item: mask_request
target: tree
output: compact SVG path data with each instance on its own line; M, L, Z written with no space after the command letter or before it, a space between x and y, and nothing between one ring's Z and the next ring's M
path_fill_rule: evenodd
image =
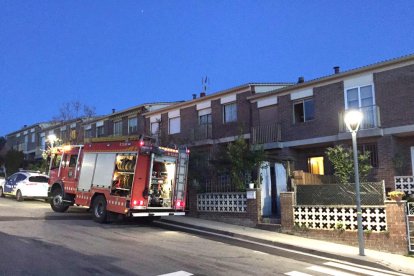
M258 175L258 171L262 163L265 159L265 154L263 148L257 148L251 149L250 146L242 136L239 136L237 140L233 142L228 144L224 153L220 154L215 163L216 166L220 166L222 167L217 169L227 169L230 174L231 180L235 186L237 190L244 190L246 187L246 183L253 181L257 181Z
M343 147L342 145L338 145L332 148L328 148L326 151L326 154L333 166L335 171L334 175L336 176L341 183L353 183L355 178L354 169L353 154L352 149ZM370 164L370 152L366 152L363 154L358 153L358 165L360 180L362 182L366 180L372 168Z
M87 104L83 104L79 101L71 101L73 102L69 102L63 103L59 109L59 114L52 118L56 121L68 121L76 118L83 117L91 117L95 115L95 107L86 105ZM82 113L80 112L83 111Z
M22 166L24 159L24 155L22 152L18 151L12 149L8 151L5 157L5 165L7 172L8 175L10 175L18 171Z

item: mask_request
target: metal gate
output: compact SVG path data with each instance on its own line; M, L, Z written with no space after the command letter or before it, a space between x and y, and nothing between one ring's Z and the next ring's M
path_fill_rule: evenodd
M414 252L414 202L408 202L407 205L407 222L408 238L409 250L410 252Z

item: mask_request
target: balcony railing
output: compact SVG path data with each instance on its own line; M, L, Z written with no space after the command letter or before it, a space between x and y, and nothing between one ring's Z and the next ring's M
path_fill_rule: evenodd
M359 111L361 111L363 115L363 119L361 123L360 128L361 130L368 129L377 128L381 126L380 119L380 110L378 106L374 105L371 105L373 106L370 106L359 108ZM340 132L346 132L347 130L346 126L344 122L344 115L346 111L341 111L339 114L339 128Z
M252 127L252 143L255 144L263 144L268 143L277 142L281 141L281 128L280 124L276 123L271 124Z
M191 129L191 136L193 141L198 141L212 138L212 124L201 124L203 125L199 125L194 128Z

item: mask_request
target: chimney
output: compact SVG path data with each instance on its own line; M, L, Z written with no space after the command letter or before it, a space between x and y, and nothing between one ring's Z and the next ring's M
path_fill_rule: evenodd
M112 110L112 113L115 113L116 109L114 107Z
M334 74L339 74L340 70L340 67L339 66L335 66L333 67L334 71Z
M302 76L301 75L298 79L298 83L304 83L304 77Z
M192 99L196 99L197 95L196 94L192 94Z
M206 93L205 92L201 92L200 94L200 98L203 97L207 96L206 95Z

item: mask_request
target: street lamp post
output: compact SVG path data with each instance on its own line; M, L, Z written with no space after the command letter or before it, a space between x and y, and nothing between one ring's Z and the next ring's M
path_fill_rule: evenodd
M359 256L365 256L364 249L364 240L362 222L362 214L360 194L359 170L358 168L357 145L357 141L356 136L363 117L361 112L357 110L351 110L347 111L344 117L345 123L352 136L353 154L354 163L355 185L356 194L357 216L358 237L359 251Z

